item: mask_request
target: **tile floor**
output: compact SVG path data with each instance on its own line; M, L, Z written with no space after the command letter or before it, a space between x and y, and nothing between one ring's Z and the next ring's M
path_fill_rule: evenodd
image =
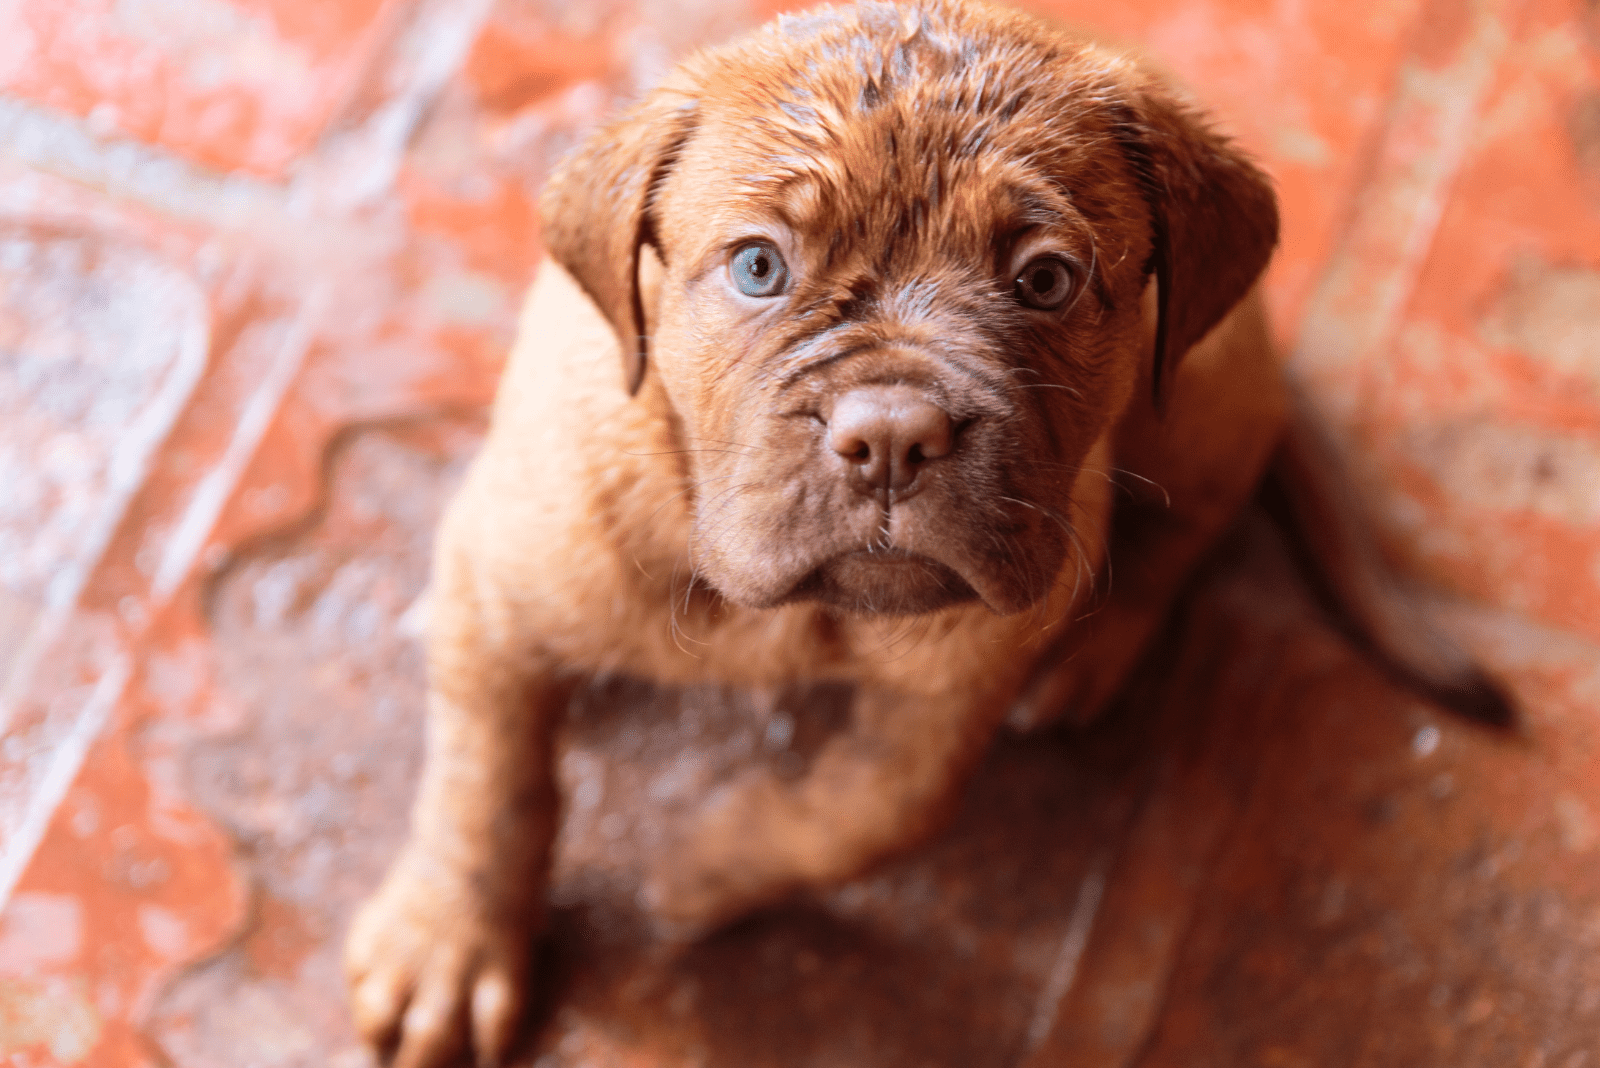
M930 846L834 892L749 921L672 960L650 950L629 922L627 858L649 847L621 814L645 791L669 814L695 787L664 770L691 751L705 768L761 749L763 710L732 694L593 693L575 707L561 768L572 804L561 852L550 986L523 1063L554 1066L877 1065L1565 1068L1600 1066L1600 8L1586 0L1040 0L1031 7L1151 49L1207 100L1278 179L1286 230L1269 286L1278 339L1345 442L1395 559L1438 590L1447 617L1527 705L1524 735L1499 739L1443 717L1391 686L1319 622L1263 528L1242 526L1113 714L1089 730L997 745L952 829ZM346 1024L336 958L341 928L399 840L419 759L419 659L405 614L424 582L430 524L474 445L539 243L534 196L553 158L681 54L778 11L756 0L19 0L0 8L0 911L0 1062L17 1068L367 1065Z

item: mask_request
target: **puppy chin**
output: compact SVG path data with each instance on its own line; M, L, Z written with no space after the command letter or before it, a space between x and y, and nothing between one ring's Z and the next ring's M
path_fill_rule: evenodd
M882 549L873 551L857 550L837 555L807 568L782 574L763 568L761 573L738 576L701 573L728 600L745 607L770 608L813 601L855 615L906 616L925 614L962 604L980 602L999 615L1010 615L1030 608L1048 592L1048 587L1035 590L1018 583L965 574L928 556L897 549Z
M824 562L799 581L784 601L816 601L854 614L896 616L919 615L978 599L977 591L955 571L930 558L897 549L850 552Z

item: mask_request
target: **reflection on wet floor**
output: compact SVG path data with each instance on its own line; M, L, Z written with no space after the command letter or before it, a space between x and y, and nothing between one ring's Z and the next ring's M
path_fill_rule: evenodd
M1576 1068L1594 1061L1600 1010L1600 562L1600 353L1591 324L1600 305L1600 25L1593 10L1553 0L1398 0L1384 5L1042 0L1036 8L1153 49L1276 178L1285 234L1266 288L1277 338L1347 447L1395 562L1442 591L1441 610L1529 710L1523 734L1502 739L1438 715L1352 654L1307 605L1263 528L1244 523L1112 713L1091 728L997 742L950 830L861 880L757 915L686 949L656 943L635 901L640 875L670 853L674 821L739 764L794 777L849 715L845 693L658 692L627 678L598 683L575 701L560 764L567 805L542 1001L530 1019L523 1064L576 1065L1446 1066ZM229 0L20 0L3 18L0 105L0 898L0 1060L20 1066L365 1066L346 1019L338 957L344 923L400 842L420 761L421 658L415 642L433 522L472 452L539 248L535 199L551 163L586 129L688 51L772 14L765 2L339 0L316 5Z

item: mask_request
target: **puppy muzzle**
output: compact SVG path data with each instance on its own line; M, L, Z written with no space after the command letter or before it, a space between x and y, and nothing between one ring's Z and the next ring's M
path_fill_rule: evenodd
M854 491L878 499L886 508L912 497L926 481L921 477L929 466L951 454L956 445L957 427L952 415L924 390L899 383L856 387L833 400L822 417L827 429L827 443L839 461L840 475Z
M752 443L753 448L699 453L695 478L714 488L697 506L696 572L734 602L755 608L810 600L864 614L915 615L978 599L1002 615L1026 609L1049 591L1066 554L1064 522L1050 518L1069 510L1047 476L1066 467L1052 450L1031 394L997 388L1005 379L1003 358L977 338L962 339L958 323L934 335L939 339L894 337L900 330L875 322L843 330L790 363L777 392L769 394L755 375L732 408L744 417L709 436ZM1050 457L1048 465L1023 462L1027 456Z

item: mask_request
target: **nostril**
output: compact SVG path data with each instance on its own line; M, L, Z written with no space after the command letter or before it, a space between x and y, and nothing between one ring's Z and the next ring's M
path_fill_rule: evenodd
M871 442L861 435L855 434L842 434L836 432L830 435L830 443L835 452L843 458L854 463L867 463L872 459L874 450Z
M922 391L902 384L862 386L844 393L834 401L826 416L827 440L834 452L850 464L859 488L875 492L887 489L902 491L910 489L928 463L952 452L956 430L950 415Z
M918 465L947 455L953 450L955 433L950 416L940 408L928 402L903 409L899 414L901 418L897 436L905 443L905 456L907 464Z

